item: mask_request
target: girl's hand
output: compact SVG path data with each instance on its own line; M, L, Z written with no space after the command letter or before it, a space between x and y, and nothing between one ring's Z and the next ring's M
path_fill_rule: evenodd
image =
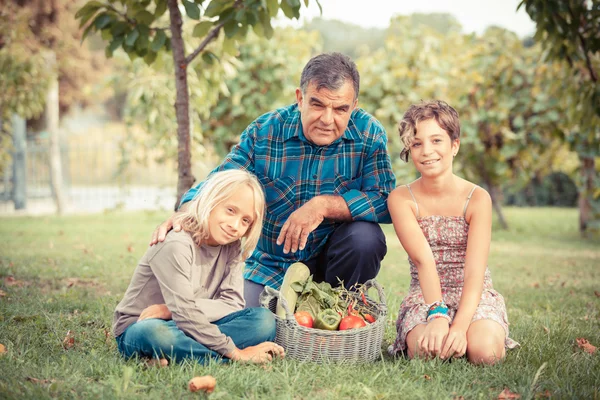
M138 322L146 319L157 318L155 319L172 320L172 314L165 304L156 304L148 307L143 310L138 319Z
M236 349L231 353L225 356L235 361L249 362L253 363L260 364L272 361L274 355L284 359L285 354L285 350L277 344L272 342L264 342L258 345L248 347L242 350L240 349Z
M417 343L419 351L422 354L431 357L436 357L440 354L449 331L449 322L444 318L436 318L428 323L421 337L417 339Z
M467 345L466 330L453 326L451 326L444 345L442 350L440 354L440 358L444 359L449 358L452 356L457 357L462 357L466 352Z

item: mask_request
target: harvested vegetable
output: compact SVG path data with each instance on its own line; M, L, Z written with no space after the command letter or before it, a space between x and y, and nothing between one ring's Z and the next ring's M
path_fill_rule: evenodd
M326 309L321 311L320 311L315 320L314 324L314 328L318 329L329 330L337 330L342 318L339 313L332 309Z
M326 282L315 283L312 279L312 275L304 282L293 283L292 288L299 294L296 311L308 311L315 319L320 311L326 309L332 309L336 311L343 311L345 307L345 304L340 297L340 288L332 288L330 284Z
M214 391L216 384L216 380L213 376L207 375L206 376L196 377L192 378L188 383L188 388L191 392L202 391L207 393L211 393Z
M280 294L286 301L291 313L294 313L298 297L298 293L292 288L292 285L297 282L304 282L310 277L310 269L303 263L298 262L289 266L287 270L280 290ZM276 308L276 315L282 318L286 316L285 310L278 300Z
M376 319L370 314L367 313L363 315L363 318L369 323L374 323Z
M355 329L360 328L366 326L366 323L364 319L359 316L355 315L348 315L342 319L339 325L339 330L344 330Z
M314 323L314 322L313 318L311 314L305 311L299 311L294 314L296 320L298 324L305 327L312 328Z

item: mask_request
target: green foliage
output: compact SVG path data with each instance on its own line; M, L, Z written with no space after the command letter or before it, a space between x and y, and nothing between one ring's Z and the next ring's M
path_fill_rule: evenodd
M507 205L544 207L542 206L570 207L574 208L577 206L578 192L576 183L567 174L560 172L555 172L546 176L541 180L536 178L530 181L526 187L515 193L514 188L509 186L505 189L508 193L506 201Z
M158 59L160 53L171 51L174 62L172 66L176 82L174 104L176 109L178 174L177 195L178 201L196 180L191 173L190 130L190 113L188 72L193 61L200 53L205 66L210 66L219 61L219 57L206 47L224 31L226 53L233 54L237 45L237 41L245 38L250 26L258 36L271 38L273 33L271 21L280 8L288 18L299 18L300 0L267 1L263 0L212 0L207 3L200 1L181 0L187 17L182 17L178 1L167 3L167 0L113 0L102 2L94 0L86 3L77 13L75 17L80 20L81 27L86 26L83 35L84 39L91 32L99 32L103 40L107 41L106 56L110 58L117 49L122 48L132 61L141 57L147 65L151 65ZM203 38L199 45L193 46L183 40L183 23L190 20L198 21L192 29L185 29L196 38ZM167 17L162 17L169 8L168 28L163 26L167 21Z
M212 105L209 118L203 119L202 132L222 155L226 154L234 144L238 142L239 136L252 120L269 110L295 102L295 92L303 66L312 55L320 51L319 38L316 32L309 33L288 28L276 30L273 38L269 40L249 34L245 44L235 59L235 72L225 80L227 91L221 91L217 100Z
M445 99L450 102L450 86L454 83L449 80L449 72L456 57L457 49L461 49L463 39L461 35L452 32L444 36L430 27L412 24L411 17L400 16L392 19L385 42L384 47L361 57L356 61L361 75L361 92L359 100L361 106L376 116L384 125L388 133L388 142L398 183L408 182L415 178L416 173L411 163L408 167L397 157L402 148L397 131L397 123L401 120L405 110L412 104L423 99L436 98ZM399 36L403 40L396 40Z
M563 103L565 119L563 131L564 139L579 155L582 163L580 184L582 231L590 230L600 232L600 180L597 175L594 164L600 161L600 38L598 34L600 30L600 1L523 0L519 6L524 8L536 24L535 39L543 45L546 51L546 59L558 61L569 67L551 84L555 94Z
M173 104L176 94L175 82L173 78L173 59L167 52L160 52L152 65L147 65L145 61L139 58L131 61L121 52L115 55L115 60L124 73L113 75L109 84L126 95L123 110L123 117L132 132L123 143L123 152L131 154L152 154L159 162L177 159L177 138L174 134L177 130L177 121ZM219 93L227 88L223 84L228 70L232 75L235 70L230 56L224 54L220 56L221 64L209 65L198 63L191 67L188 76L191 111L190 115L191 125L190 132L192 137L194 153L201 157L205 151L204 146L208 143L201 130L202 120L208 117L211 108L217 100ZM220 41L212 44L210 50L222 54ZM147 135L133 134L134 127L141 125ZM191 37L190 32L184 32L184 37ZM146 149L145 153L138 150Z
M106 2L93 0L88 2L76 12L75 18L80 20L80 27L84 27L83 40L92 32L99 32L108 43L105 56L111 57L116 50L121 48L133 59L140 57L148 64L152 64L156 59L156 54L163 50L171 50L171 29L166 27L168 20L165 14L167 7L167 0L138 1L134 0L115 0ZM280 8L288 18L299 18L301 3L297 0L272 1L250 0L243 1L229 0L195 1L181 0L186 16L193 21L198 21L193 28L193 37L204 38L212 31L218 32L222 27L227 38L240 40L245 37L250 26L260 36L271 38L273 34L271 20Z
M459 111L461 122L461 148L457 160L460 164L457 171L468 179L497 191L506 184L516 190L527 184L533 177L546 174L554 168L562 169L557 158L564 146L556 135L559 128L560 104L548 91L558 66L554 64L537 64L541 51L539 46L525 48L513 33L497 28L490 29L482 36L462 35L459 28L451 24L447 32L443 33L426 24L426 17L396 17L390 26L384 48L360 58L358 62L362 75L360 103L375 114L387 128L390 148L395 164L395 171L399 184L414 179L415 171L410 163L407 169L396 156L403 146L398 137L396 125L410 104L433 98L445 100ZM497 206L503 199L493 198Z
M547 90L553 78L546 72L549 66L536 63L540 53L539 47L525 48L514 34L498 28L487 30L483 37L472 40L465 49L462 56L463 62L458 73L464 76L456 103L461 118L462 134L460 159L463 163L463 171L468 178L485 183L490 189L508 183L519 188L527 184L533 176L546 175L553 164L552 159L561 145L554 134L558 131L560 110L557 103Z
M506 361L492 367L476 367L461 359L448 362L394 359L387 356L384 348L394 341L397 310L410 285L410 275L405 253L396 238L391 225L382 226L388 238L388 251L377 279L383 284L387 299L388 313L384 333L383 360L362 366L301 363L288 359L277 361L266 367L234 363L223 365L214 363L204 366L188 362L159 369L148 368L136 360L123 360L110 333L114 309L126 289L136 264L146 249L150 231L170 213L106 213L101 215L83 216L0 219L0 235L4 241L0 257L0 288L5 295L0 300L0 341L8 351L0 356L0 398L102 398L153 399L203 398L187 391L186 383L194 376L212 374L217 380L216 390L209 398L302 399L448 399L461 396L467 399L496 398L505 387L527 399L544 398L593 398L600 389L600 357L584 353L574 343L581 336L600 348L600 317L597 296L599 243L579 238L575 222L577 211L568 209L509 208L505 210L512 229L508 232L495 231L489 262L495 287L506 299L512 337L521 343L521 348L508 352ZM74 347L65 350L62 343L69 330L74 338Z

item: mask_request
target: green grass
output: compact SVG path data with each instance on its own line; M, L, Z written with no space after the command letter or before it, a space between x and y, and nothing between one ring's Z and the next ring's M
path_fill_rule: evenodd
M435 361L425 362L385 357L380 361L364 366L303 364L290 360L277 361L267 367L248 365L200 365L188 363L161 369L149 369L134 361L124 361L118 354L114 340L109 335L113 310L127 286L137 260L145 251L151 230L166 217L166 213L106 213L102 215L34 218L0 218L0 297L0 341L8 351L0 357L0 398L197 398L203 396L186 391L186 383L194 375L213 374L218 380L217 389L209 398L339 399L344 398L371 399L466 398L495 398L506 387L524 399L545 397L600 399L600 351L590 356L576 347L575 340L581 336L600 348L600 299L595 291L600 293L600 242L591 240L581 240L577 232L577 211L568 209L509 209L505 211L512 230L494 232L489 263L495 286L506 298L512 336L522 347L508 353L506 361L493 367L477 367L460 360L447 363ZM385 348L394 340L396 311L410 283L406 257L390 226L385 226L388 242L388 252L378 280L384 285L390 311L384 339ZM68 330L75 339L73 348L65 349L62 344Z

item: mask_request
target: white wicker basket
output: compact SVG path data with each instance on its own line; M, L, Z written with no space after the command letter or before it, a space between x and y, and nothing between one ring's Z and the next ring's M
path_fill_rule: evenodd
M364 288L365 292L371 287L375 287L378 293L379 303L366 296L367 305L363 306L375 317L376 321L361 328L342 331L331 331L304 327L298 324L293 314L293 310L290 310L284 298L282 304L286 312L286 319L276 316L276 337L275 342L285 348L287 358L303 361L324 362L338 362L361 363L373 362L381 356L382 352L381 347L384 333L387 310L385 295L381 286L373 279L365 283ZM261 305L274 313L280 295L279 291L266 286L260 297ZM363 301L360 293L356 292L352 294L357 301Z

